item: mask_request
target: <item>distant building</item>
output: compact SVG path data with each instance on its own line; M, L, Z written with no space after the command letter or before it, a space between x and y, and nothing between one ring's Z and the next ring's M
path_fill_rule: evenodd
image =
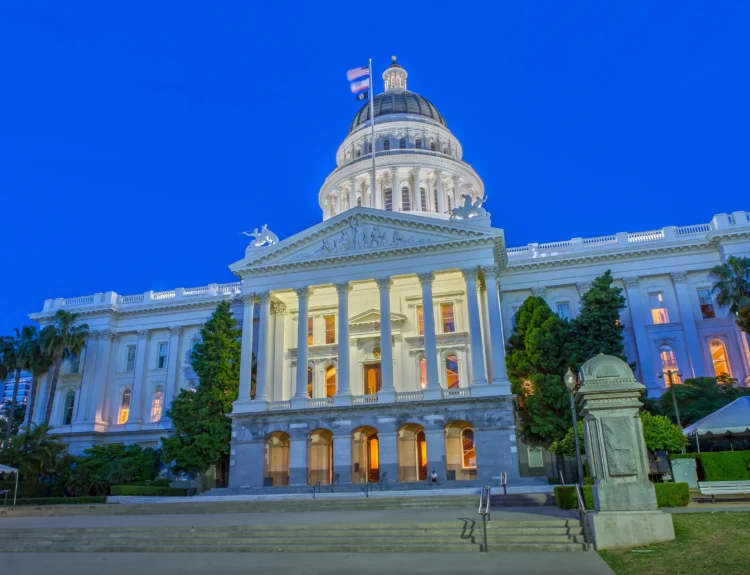
M27 404L29 400L31 387L32 377L31 372L21 372L21 377L19 383L18 392L16 398L18 403ZM13 391L15 383L15 374L14 374L6 380L3 385L2 404L12 402Z

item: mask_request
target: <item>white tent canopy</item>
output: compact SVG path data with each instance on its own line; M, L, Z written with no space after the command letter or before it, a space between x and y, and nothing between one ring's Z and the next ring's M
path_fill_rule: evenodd
M15 487L14 494L13 503L15 507L16 502L18 487L18 469L14 468L1 464L0 465L0 474L5 473L15 473L16 477Z
M744 433L750 431L750 396L744 396L725 406L684 429L683 434L687 436L700 435L724 435L728 433L737 434Z

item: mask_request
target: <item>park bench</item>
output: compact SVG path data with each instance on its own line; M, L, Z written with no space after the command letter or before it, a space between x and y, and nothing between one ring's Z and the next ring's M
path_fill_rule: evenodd
M718 495L740 495L739 494L750 495L750 481L714 481L710 482L698 482L700 493L703 495L711 495L712 499L712 502L715 502L715 496Z

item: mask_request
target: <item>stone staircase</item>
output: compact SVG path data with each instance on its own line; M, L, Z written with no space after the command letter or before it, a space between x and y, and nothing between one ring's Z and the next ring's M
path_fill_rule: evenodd
M484 550L484 536L481 521L468 519L423 523L299 524L235 526L114 527L64 528L0 528L3 552L289 552L476 552ZM579 520L561 518L541 518L536 520L518 521L489 521L487 531L487 551L584 551L589 549Z

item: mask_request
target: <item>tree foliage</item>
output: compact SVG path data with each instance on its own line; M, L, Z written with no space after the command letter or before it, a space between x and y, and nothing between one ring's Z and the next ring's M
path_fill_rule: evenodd
M725 263L716 266L710 271L716 280L713 287L718 305L728 306L733 314L737 314L743 308L750 305L750 258L744 257L730 256Z
M232 409L232 403L238 396L241 352L241 332L231 311L229 302L221 302L210 319L201 331L201 342L196 345L192 353L193 368L199 379L199 384L194 391L183 389L173 401L168 414L176 431L172 436L162 439L165 461L173 461L173 470L177 472L198 473L204 488L208 488L206 472L228 455L231 430L231 423L227 415Z
M68 447L62 442L48 435L48 427L41 425L23 428L21 433L11 438L10 444L0 451L0 459L3 464L19 469L19 481L34 483L41 482L47 482L49 477L57 468L61 459L65 457Z
M76 458L70 483L75 487L76 494L81 496L90 494L105 495L109 493L109 489L112 485L128 483L144 482L155 478L159 471L159 451L149 447L144 448L138 445L108 444L93 447L84 451L84 455Z

